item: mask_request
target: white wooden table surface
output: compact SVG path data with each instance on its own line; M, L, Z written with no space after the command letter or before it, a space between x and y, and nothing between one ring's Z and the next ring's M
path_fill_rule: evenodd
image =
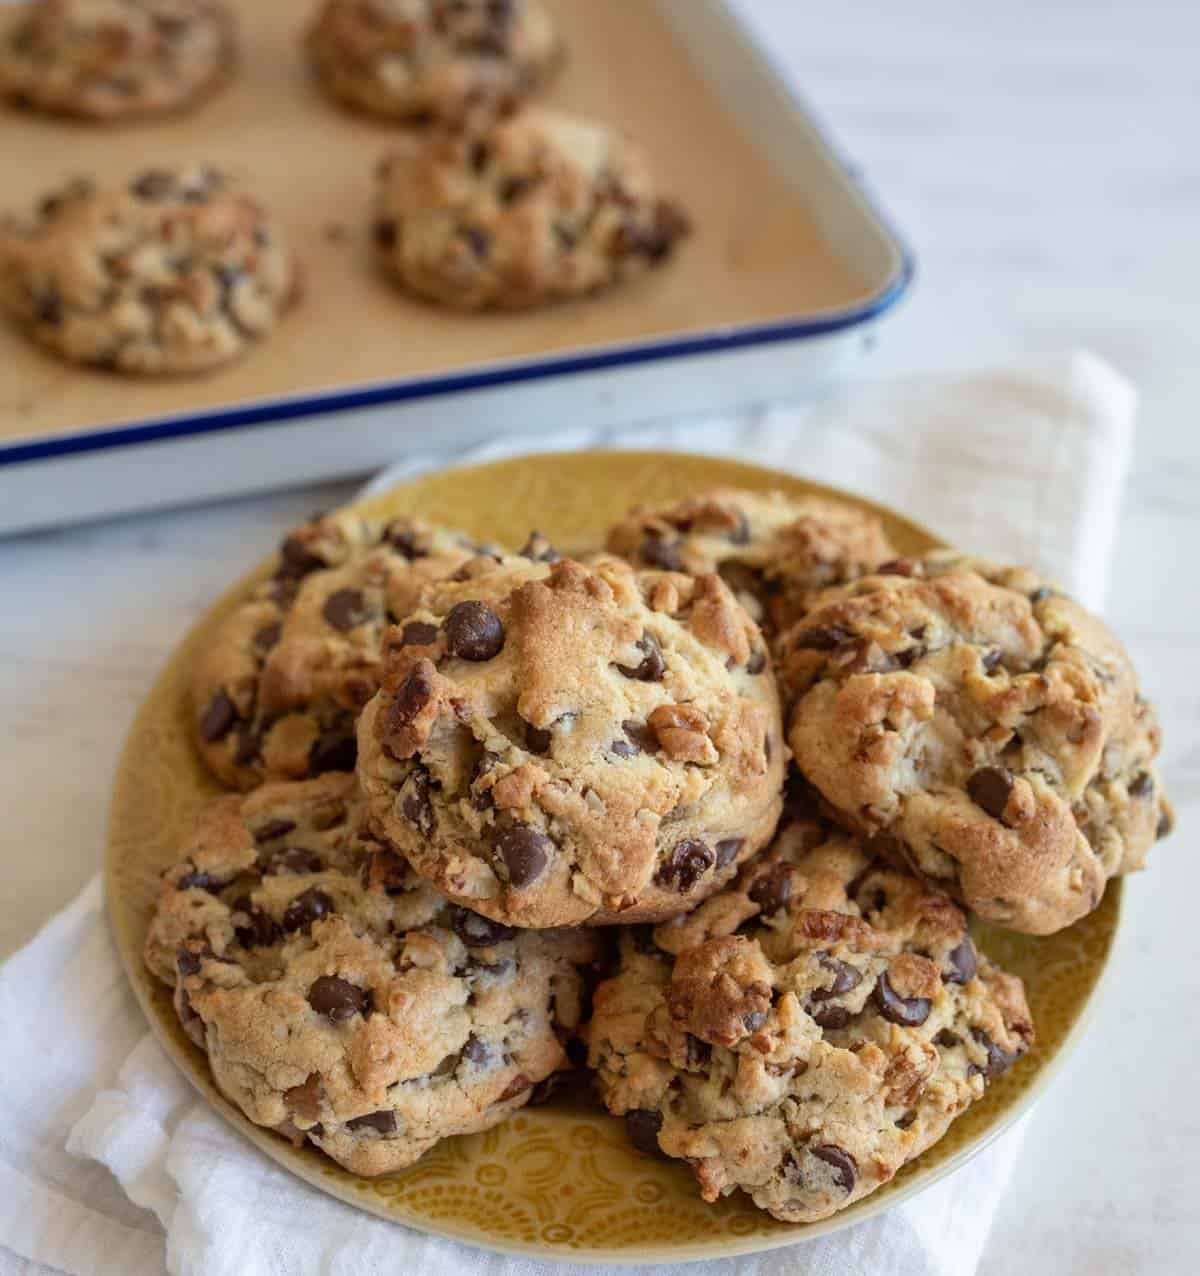
M997 361L1010 354L1086 344L1135 379L1145 396L1110 590L1109 614L1139 663L1164 722L1166 771L1183 830L1155 854L1152 872L1130 883L1127 936L1104 1004L1083 1045L1039 1108L981 1270L987 1276L1113 1276L1131 1272L1184 1273L1200 1271L1200 1117L1189 1102L1200 1040L1200 861L1188 845L1200 815L1200 605L1200 431L1200 353L1194 313L1200 281L1200 8L1176 0L1105 6L1073 0L982 6L939 0L802 7L785 0L739 0L879 192L919 254L920 274L913 298L884 329L872 373ZM328 487L0 542L0 718L4 726L0 790L0 955L20 944L92 874L98 861L114 759L132 714L171 643L228 580L298 518L343 499L349 487Z

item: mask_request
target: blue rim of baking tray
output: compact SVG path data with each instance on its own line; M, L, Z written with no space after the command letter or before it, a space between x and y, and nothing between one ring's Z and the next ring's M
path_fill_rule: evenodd
M821 142L853 184L866 207L891 240L898 257L898 270L882 290L861 304L812 318L774 321L698 332L694 335L596 348L582 353L479 368L472 371L376 383L348 390L319 391L291 397L277 397L258 402L59 434L50 439L0 445L0 467L255 426L281 424L317 415L412 401L563 376L816 337L860 325L890 310L908 291L915 273L915 258L863 178L861 170L844 156L828 127L789 81L769 49L739 22L738 33L769 67L775 80L816 133Z

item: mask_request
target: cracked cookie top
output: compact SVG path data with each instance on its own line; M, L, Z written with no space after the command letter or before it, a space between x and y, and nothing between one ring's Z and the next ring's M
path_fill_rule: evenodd
M888 571L831 591L778 644L779 674L790 704L789 741L797 763L842 822L873 840L871 844L994 922L1034 934L1058 931L1096 907L1109 877L1141 867L1150 844L1170 827L1170 810L1152 762L1160 745L1154 710L1138 692L1136 676L1124 648L1100 620L1031 573L946 551L888 565Z
M412 123L445 123L475 127L516 106L551 75L563 59L562 43L544 7L536 0L325 0L307 34L307 49L318 80L331 96L359 110Z
M622 932L619 972L596 989L594 1017L586 1033L602 1100L625 1124L636 1148L689 1161L706 1201L740 1189L777 1218L794 1222L822 1219L872 1191L944 1134L951 1121L984 1093L987 1082L1013 1065L1034 1037L1022 984L977 953L961 912L948 898L871 856L860 844L808 817L787 823L769 851L744 865L734 886L711 897L685 918Z
M774 633L801 617L818 591L858 577L897 555L878 517L849 503L821 497L793 497L779 491L759 492L726 487L688 497L665 507L637 507L608 531L607 548L638 566L693 573L718 572L768 633Z
M479 135L439 133L394 152L380 167L373 234L381 263L402 287L430 300L461 309L522 308L594 292L664 261L688 226L680 208L661 195L645 155L635 143L605 126L555 112L528 107Z
M592 962L597 948L589 933L516 932L449 903L370 834L352 775L328 775L312 781L266 785L249 796L227 795L205 807L175 866L166 873L144 952L150 971L174 989L176 1010L190 1038L206 1052L217 1086L253 1121L300 1142L307 1139L355 1174L392 1172L414 1161L443 1137L489 1128L548 1089L557 1070L568 1067L564 1046L579 1025L584 988L577 967Z
M267 210L240 185L212 167L146 170L119 187L103 189L82 178L43 198L31 220L8 217L0 222L0 302L29 337L68 360L137 375L184 374L203 371L234 360L269 335L297 296L297 270L280 229Z
M618 560L600 558L589 568L569 559L499 568L474 580L445 582L426 589L421 606L386 639L384 686L359 719L359 774L381 833L447 895L485 915L523 927L663 918L685 910L732 878L738 863L767 843L778 819L783 768L777 695L761 634L718 577L634 571Z

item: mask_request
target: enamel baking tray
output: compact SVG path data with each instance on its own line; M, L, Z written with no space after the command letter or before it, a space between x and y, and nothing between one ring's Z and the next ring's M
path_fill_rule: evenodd
M792 395L841 372L869 343L870 330L907 288L913 264L895 234L809 114L722 0L547 0L569 41L571 60L545 101L623 125L646 145L667 189L687 205L696 229L667 266L607 295L522 315L457 315L403 297L372 270L366 224L374 167L396 130L329 105L311 82L299 42L310 5L287 0L259 0L238 8L243 60L233 84L190 116L115 130L83 127L0 109L0 207L28 208L40 192L79 172L114 180L157 162L212 161L248 177L285 223L305 269L306 297L271 340L228 369L196 379L137 380L72 367L36 349L7 323L0 324L0 532L364 472L414 450L465 445L507 431L544 432L550 445L557 427L612 426Z

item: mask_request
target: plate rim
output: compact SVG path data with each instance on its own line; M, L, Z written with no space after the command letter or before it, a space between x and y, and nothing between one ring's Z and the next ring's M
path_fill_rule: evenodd
M1118 876L1107 883L1105 897L1112 896L1113 921L1096 977L1053 1055L1044 1062L1032 1081L997 1114L992 1124L971 1143L884 1196L867 1196L852 1209L802 1226L802 1232L662 1244L655 1242L635 1252L593 1246L576 1252L538 1242L482 1239L476 1232L450 1224L396 1218L344 1185L279 1154L290 1146L272 1131L256 1126L220 1092L196 1047L183 1045L163 1021L151 994L158 987L145 978L140 945L128 944L119 920L115 889L118 855L115 800L126 759L159 684L187 641L213 610L243 590L265 571L269 556L246 571L185 628L170 649L132 719L119 752L109 806L102 876L106 921L126 979L156 1041L193 1088L224 1121L277 1165L318 1191L395 1226L499 1254L592 1266L630 1267L650 1263L690 1263L773 1251L839 1232L902 1205L973 1160L1016 1124L1046 1092L1089 1029L1103 992L1111 982L1114 956L1123 936L1125 880ZM730 477L719 480L735 486L737 473L767 480L801 483L813 493L844 501L902 523L940 548L949 543L921 523L880 502L803 475L730 457L678 450L594 448L565 451L540 450L492 460L435 467L373 492L362 490L342 509L367 510L404 490L443 474L502 469L555 458L623 457L647 462L689 458L717 466Z

